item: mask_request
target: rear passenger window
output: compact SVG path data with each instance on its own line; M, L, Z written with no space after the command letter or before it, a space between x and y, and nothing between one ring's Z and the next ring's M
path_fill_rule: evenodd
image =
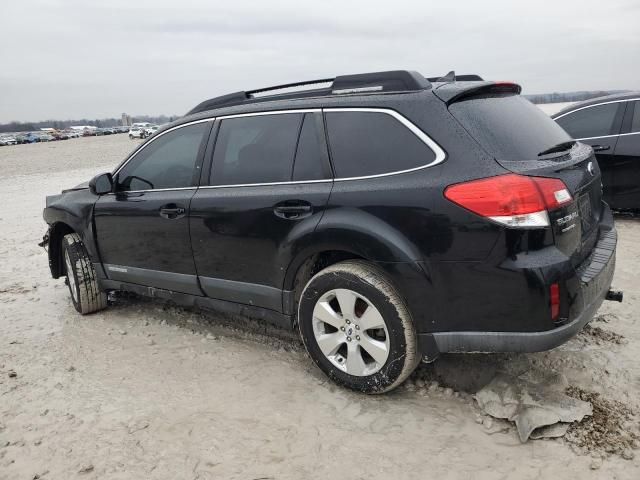
M320 136L322 131L321 126L316 123L321 122L322 118L320 114L307 113L305 116L299 140L294 164L293 181L315 180L329 178L328 166L326 162L326 148L324 140Z
M410 130L390 115L378 112L346 112L326 112L326 120L331 156L337 178L357 177L380 174L409 169L430 164L435 158L435 153Z
M617 102L581 109L556 119L557 123L570 135L575 139L579 139L617 134L617 132L612 131L618 108L622 103Z
M225 185L263 183L290 181L298 134L303 114L273 114L233 118L222 120L216 142L211 177L211 185Z
M634 112L632 120L631 128L630 132L634 133L636 132L640 132L640 101L635 101L634 104Z

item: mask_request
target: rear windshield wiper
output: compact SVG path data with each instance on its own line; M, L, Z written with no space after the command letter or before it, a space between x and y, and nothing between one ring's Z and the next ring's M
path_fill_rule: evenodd
M568 150L576 144L576 140L572 140L570 141L562 142L539 153L538 152L538 156L541 156L553 153L562 152Z

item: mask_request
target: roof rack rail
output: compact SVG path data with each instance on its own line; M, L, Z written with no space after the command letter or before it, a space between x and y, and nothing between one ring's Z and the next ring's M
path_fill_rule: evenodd
M262 88L249 91L245 92L250 98L256 94L289 89L297 87L302 87L306 86L323 84L327 83L331 83L335 80L332 78L326 79L312 80L292 83Z
M396 71L377 72L339 76L334 78L306 81L286 84L246 91L237 92L213 98L200 103L186 114L189 115L217 108L280 99L290 99L310 97L373 92L391 92L414 91L427 89L431 86L430 81L417 72L411 71L400 70ZM318 85L330 84L322 87L299 90L299 87ZM279 91L297 89L296 91L282 92Z
M450 71L448 74L442 77L428 77L427 80L434 83L437 82L443 82L466 81L484 81L483 78L476 74L468 74L456 75L454 71Z

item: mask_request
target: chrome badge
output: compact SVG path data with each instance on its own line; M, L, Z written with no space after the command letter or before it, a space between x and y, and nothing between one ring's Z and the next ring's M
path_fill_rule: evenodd
M594 167L593 162L590 161L587 166L587 170L591 176L593 176L595 175L595 171Z

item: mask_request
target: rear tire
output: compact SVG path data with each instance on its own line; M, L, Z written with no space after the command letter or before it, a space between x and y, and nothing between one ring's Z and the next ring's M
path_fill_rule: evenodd
M106 293L99 290L95 270L84 245L79 237L75 232L64 236L62 244L62 252L66 275L66 280L74 307L80 314L89 314L103 309L107 307L107 297Z
M368 262L351 260L334 264L315 275L306 285L299 300L298 315L301 336L311 358L326 375L338 384L363 393L383 393L398 387L413 371L421 359L417 351L417 335L409 312L402 298L384 272Z

